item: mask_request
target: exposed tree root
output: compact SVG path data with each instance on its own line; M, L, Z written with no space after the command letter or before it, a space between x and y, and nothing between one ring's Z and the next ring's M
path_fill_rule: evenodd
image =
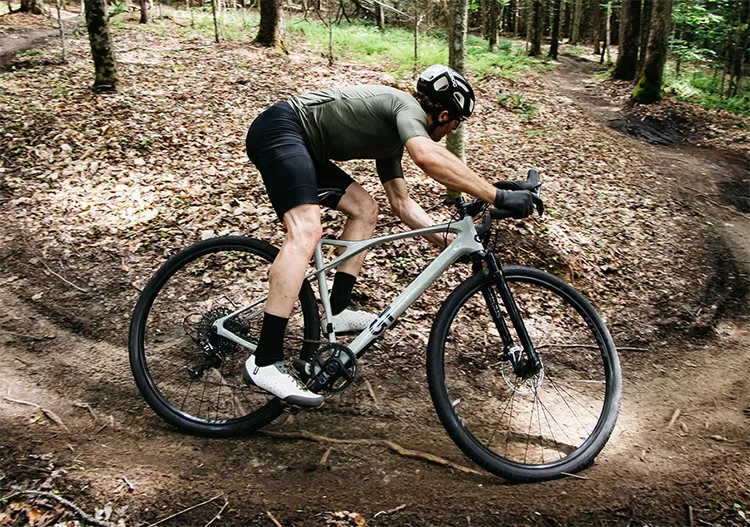
M274 437L288 439L303 439L307 440L333 444L355 444L385 447L403 456L419 459L460 471L468 474L483 475L487 475L484 472L456 464L443 458L424 452L408 449L391 441L379 439L342 439L332 438L315 434L305 430L301 430L298 432L283 432L261 431L261 433Z

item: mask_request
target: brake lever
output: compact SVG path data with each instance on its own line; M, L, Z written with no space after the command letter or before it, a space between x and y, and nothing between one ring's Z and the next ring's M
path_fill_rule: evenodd
M543 201L536 191L535 193L532 193L532 200L535 207L540 217L543 216L544 210L544 205Z

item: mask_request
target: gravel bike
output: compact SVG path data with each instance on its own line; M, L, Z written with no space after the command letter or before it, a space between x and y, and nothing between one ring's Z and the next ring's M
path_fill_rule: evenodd
M579 292L559 278L533 267L503 266L492 251L493 220L510 217L507 211L491 209L484 202L457 200L455 218L449 223L358 241L322 239L314 252L315 269L304 281L284 339L285 350L292 353L296 370L312 391L330 393L345 391L356 380L358 358L397 321L398 317L456 261L470 261L472 274L449 294L434 319L427 347L427 374L431 397L439 418L451 438L469 458L491 473L515 481L538 481L573 473L590 465L605 445L615 425L621 401L621 370L615 345L598 312ZM137 302L129 332L130 365L137 385L148 404L163 420L188 433L216 437L243 435L269 424L285 410L281 400L242 381L243 364L258 342L270 267L279 249L261 240L229 235L197 242L169 259L149 281ZM326 273L353 256L378 245L430 233L453 233L454 239L372 323L347 345L340 344L332 327L321 327L321 314L310 282L316 280L325 319L331 320ZM541 183L537 171L529 171L528 180L499 182L500 188L532 191L538 211L542 214ZM340 246L344 252L328 263L324 262L323 246Z

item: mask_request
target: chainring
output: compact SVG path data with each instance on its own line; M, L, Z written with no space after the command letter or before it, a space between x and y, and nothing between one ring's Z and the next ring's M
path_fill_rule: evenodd
M307 385L310 390L316 393L340 393L350 387L356 378L358 371L358 364L356 356L348 347L337 343L327 343L318 350L313 357L311 363L312 369L310 379Z

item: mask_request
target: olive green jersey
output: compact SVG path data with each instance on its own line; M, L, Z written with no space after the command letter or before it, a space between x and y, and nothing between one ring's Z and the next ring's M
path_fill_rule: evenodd
M416 136L429 137L427 130L427 117L417 101L409 94L391 87L374 85L362 85L339 88L331 88L297 96L289 101L300 120L307 137L309 148L317 163L322 163L329 160L375 159L378 173L383 182L403 176L401 161L406 141Z

